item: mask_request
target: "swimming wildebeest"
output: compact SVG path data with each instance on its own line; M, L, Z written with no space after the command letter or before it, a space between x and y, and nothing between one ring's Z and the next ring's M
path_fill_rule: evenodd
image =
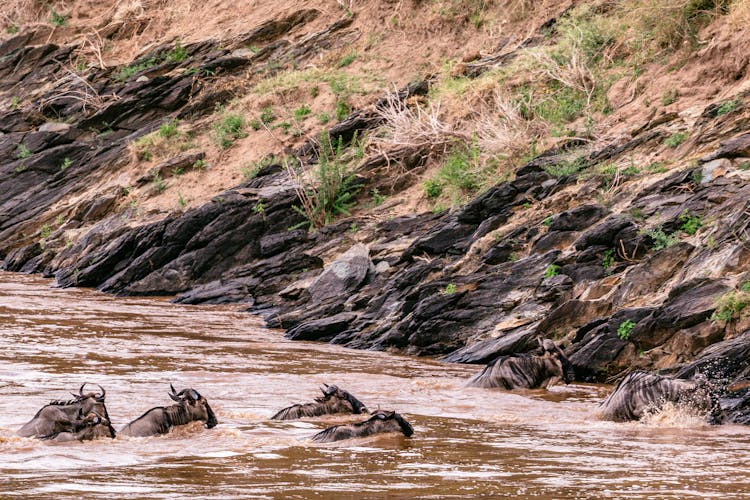
M613 391L600 405L599 416L605 420L622 421L639 420L647 410L657 410L667 402L705 412L711 419L719 410L717 401L707 381L699 376L696 380L675 379L642 371L633 371L620 381Z
M367 409L364 404L348 392L339 388L335 385L329 385L325 384L321 389L323 397L315 398L315 403L300 404L296 404L281 410L271 417L271 419L280 420L292 420L307 417L311 417L329 414L346 413L357 414L366 413Z
M43 440L48 440L54 442L64 442L92 440L102 438L115 438L115 431L108 419L94 411L92 411L87 414L80 413L77 419L72 422L70 429L47 436L42 437Z
M539 339L539 349L535 352L500 356L488 364L482 372L470 379L468 386L487 388L501 388L509 390L525 388L529 389L543 387L547 388L562 380L567 384L571 382L573 378L572 368L565 354L549 339Z
M195 421L204 421L206 428L212 428L218 424L216 417L206 399L192 388L184 389L178 393L170 383L171 392L169 396L177 403L167 407L156 407L149 410L140 417L126 425L119 433L124 436L143 437L168 433L173 427L186 424Z
M318 433L312 437L312 441L324 443L359 437L364 437L382 433L402 432L407 438L413 435L413 427L399 414L394 411L387 411L379 410L372 413L371 417L364 422L330 427Z
M81 414L86 415L92 411L109 421L109 417L104 403L106 394L105 390L100 386L101 393L97 394L93 392L83 393L86 382L80 387L78 395L72 394L74 399L67 401L52 401L40 409L32 419L17 431L17 435L24 437L41 437L53 435L65 431L69 431Z

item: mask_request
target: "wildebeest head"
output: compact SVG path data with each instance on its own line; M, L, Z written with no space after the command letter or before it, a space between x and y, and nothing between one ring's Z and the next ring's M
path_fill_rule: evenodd
M395 420L398 424L400 428L402 433L407 437L411 437L414 431L413 427L399 414L394 411L377 410L371 414L370 420L383 420L381 421Z
M64 430L43 437L41 439L58 442L79 441L92 440L100 438L114 438L116 434L108 418L93 410L85 414L81 410L75 420L71 422Z
M103 387L97 384L101 392L100 393L92 392L83 393L86 383L84 383L79 389L79 394L72 393L75 403L79 404L81 411L84 415L93 412L98 414L109 420L109 418L105 404L106 392Z
M325 386L320 388L324 397L315 398L316 402L323 403L329 401L335 398L348 401L352 407L352 413L356 414L367 413L367 409L366 406L349 392L341 389L334 385L322 384Z
M33 418L18 430L17 434L24 437L42 437L58 433L70 428L71 423L75 421L82 411L84 415L93 411L109 420L107 410L104 404L106 393L102 387L98 386L101 392L84 392L86 382L79 389L78 394L72 393L74 400L54 400L40 409Z
M559 363L560 376L565 383L568 384L574 380L574 372L571 364L562 350L550 339L544 339L538 338L540 353L544 356L552 358L556 364Z
M176 392L172 384L170 384L171 393L169 393L170 398L180 404L188 413L191 421L199 420L205 422L207 428L214 428L218 423L216 417L205 397L199 394L195 389L189 388Z
M312 437L312 441L322 443L334 442L346 439L365 437L385 433L396 433L400 432L407 437L411 437L414 431L411 425L399 414L394 411L389 411L379 410L372 413L369 419L360 423L332 426L316 434Z

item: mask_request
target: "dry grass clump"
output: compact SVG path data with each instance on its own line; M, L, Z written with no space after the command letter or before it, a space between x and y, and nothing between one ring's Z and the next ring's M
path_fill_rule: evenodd
M410 106L400 100L395 92L387 96L384 104L376 110L383 122L378 133L371 138L370 142L375 148L387 153L387 149L404 147L420 151L427 155L445 153L451 144L459 140L468 140L470 136L463 132L455 125L443 120L441 116L441 102L430 103L425 107L418 105Z

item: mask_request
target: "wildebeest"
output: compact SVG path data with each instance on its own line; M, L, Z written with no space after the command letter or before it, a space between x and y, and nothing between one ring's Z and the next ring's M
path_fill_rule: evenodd
M407 437L411 437L413 433L413 428L402 416L394 411L387 411L379 410L371 414L369 419L363 422L352 424L332 426L316 434L312 437L312 441L324 443L359 437L364 437L376 434L384 433L401 432Z
M212 428L218 424L217 420L205 397L201 396L197 391L191 388L183 389L178 394L170 383L171 392L169 396L177 403L167 407L156 407L149 410L140 417L123 427L120 432L121 436L142 437L168 433L173 427L186 424L195 421L201 421L205 423L206 428Z
M95 412L109 421L109 417L104 403L106 394L105 390L100 386L101 393L97 394L93 392L83 393L86 382L80 387L78 395L72 394L74 399L66 401L52 401L40 409L33 418L17 431L17 435L24 437L41 437L53 435L70 429L80 414L86 415L91 412Z
M656 374L640 371L633 371L620 381L613 391L600 405L599 414L600 418L604 420L622 421L639 420L647 410L654 410L658 409L668 402L681 406L686 406L705 413L712 415L718 410L717 402L710 387L706 381L700 377L696 380L675 379Z
M325 384L321 389L323 397L315 398L315 403L296 404L281 410L271 417L271 419L278 420L290 420L308 417L312 417L329 414L346 413L357 414L366 413L367 409L364 404L348 392L339 388L335 385L329 385Z
M535 352L500 356L492 361L478 374L468 381L468 386L487 388L501 388L509 390L525 388L529 389L543 387L547 388L562 380L567 384L573 380L573 372L570 364L564 353L549 339L539 340L539 349Z
M102 438L114 438L116 433L109 420L95 411L92 411L85 415L81 413L78 417L67 430L46 436L41 439L55 442L64 442L92 440Z

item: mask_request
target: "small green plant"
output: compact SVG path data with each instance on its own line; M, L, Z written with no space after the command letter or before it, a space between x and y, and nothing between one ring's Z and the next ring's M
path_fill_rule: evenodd
M443 190L443 186L441 182L435 179L427 179L423 184L423 190L425 194L429 199L433 199L437 198L442 195Z
M20 29L18 25L14 23L10 23L6 28L6 32L11 35L18 33L19 29Z
M166 187L166 185L160 174L158 172L154 172L152 176L152 185L154 189L158 194L164 191Z
M227 114L216 123L213 126L215 140L221 149L228 149L237 140L247 136L245 129L245 120L243 116L238 114Z
M66 26L67 22L68 16L60 14L53 9L50 9L50 15L49 20L52 25L58 27Z
M43 224L40 230L40 236L42 239L46 239L51 235L52 231L51 227L49 224L45 223L46 224Z
M184 61L188 56L188 54L184 47L182 47L180 40L177 40L174 47L167 55L167 59L171 62L178 63Z
M385 201L387 197L384 195L380 194L379 190L377 188L373 188L371 192L372 198L372 204L375 206L380 206Z
M713 321L732 321L740 318L743 312L750 303L750 293L742 291L740 292L730 291L719 298L716 303L716 308L710 319Z
M328 113L322 112L317 115L317 118L320 124L327 124L331 119L330 115Z
M744 162L740 164L739 164L737 168L744 171L750 170L750 162Z
M661 99L662 105L667 106L677 101L679 97L679 93L677 89L670 89L672 90L665 91L662 95Z
M603 253L602 266L605 271L609 271L612 266L613 268L615 261L615 249L608 249Z
M451 283L447 285L446 286L441 293L444 295L451 295L456 293L457 291L457 287L455 284Z
M11 111L17 110L19 106L21 101L19 97L14 95L11 99L10 108Z
M311 114L312 110L309 106L303 104L303 105L295 110L294 111L294 116L295 120L300 121L304 119Z
M255 214L263 216L265 215L265 206L262 201L258 201L253 207L252 210Z
M653 162L646 167L649 172L654 173L663 173L669 171L664 163L665 162Z
M28 158L32 155L32 154L31 150L24 144L22 143L18 145L17 150L16 158L22 160Z
M549 216L543 220L542 224L548 227L551 225L554 219L554 217L553 216Z
M357 223L356 222L352 222L349 227L349 232L352 233L356 233L359 231L359 227Z
M571 161L563 161L556 165L551 165L544 168L545 172L553 176L558 177L575 176L583 169L583 161L580 157Z
M273 108L267 105L262 111L259 118L262 123L267 125L273 122L276 118Z
M192 168L198 170L202 170L206 169L208 165L206 161L203 159L198 159L193 163Z
M115 75L115 79L121 82L124 82L134 75L144 70L158 65L161 61L158 57L153 56L138 63L122 67Z
M555 264L550 264L546 269L544 274L544 278L550 278L556 276L560 274L560 266Z
M339 60L337 64L337 68L341 68L345 67L349 65L357 59L357 53L355 52L350 52L344 56Z
M683 222L680 230L689 235L693 235L697 232L699 228L703 226L700 216L691 216L687 209L679 216L679 220Z
M623 176L630 177L635 176L639 174L640 174L640 169L634 165L630 165L621 172Z
M178 122L175 118L161 125L158 131L158 135L166 139L168 139L180 135L180 132L178 126Z
M740 286L740 291L745 292L750 292L750 281L744 281Z
M60 166L60 170L63 171L64 171L72 165L72 161L70 158L66 157L65 157L61 165Z
M261 121L258 119L252 119L249 124L252 129L252 130L256 131L260 130L263 126Z
M716 116L719 116L730 113L735 110L739 106L740 102L739 100L731 100L725 102L718 106L716 110Z
M674 235L665 233L661 228L657 228L643 232L653 240L652 249L657 251L666 248L675 244L679 241Z
M628 320L624 320L619 326L617 330L617 335L621 340L626 341L630 338L631 333L635 325L634 321Z
M184 198L180 192L178 192L178 205L181 209L182 208L186 207L188 203Z
M665 145L670 148L675 148L684 142L687 138L687 133L683 132L676 132L666 139L664 142Z
M346 101L340 99L336 101L335 114L337 120L342 121L351 113L351 109L349 105Z

